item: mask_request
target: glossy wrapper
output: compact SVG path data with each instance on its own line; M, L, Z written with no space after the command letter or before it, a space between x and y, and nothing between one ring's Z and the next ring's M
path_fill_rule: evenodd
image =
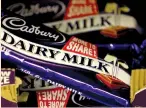
M135 8L135 4L130 1L126 1L88 0L46 0L37 1L39 0L23 1L14 0L12 1L2 0L2 9L10 11L8 16L2 12L2 16L5 15L4 19L5 23L3 22L2 37L4 34L3 43L5 40L6 44L2 46L3 50L2 55L3 53L2 59L3 65L10 63L9 67L18 68L17 74L23 72L42 80L43 79L48 83L67 88L63 90L68 89L79 96L86 96L86 98L90 98L90 102L88 99L83 100L83 103L88 103L85 105L80 102L74 106L146 106L140 101L141 96L144 96L143 91L145 84L144 85L143 71L140 69L145 69L145 48L145 17L141 11L145 10L145 7L143 1L136 2L138 8ZM26 106L30 106L35 107L40 106L40 102L38 101L33 103L29 102L28 101L35 97L33 94L29 96ZM68 102L62 101L66 107L73 107L71 100L69 98ZM47 90L44 92L55 93L60 90L59 89ZM24 93L24 100L27 100L28 93ZM133 85L134 81L139 81L135 87ZM77 82L72 83L71 78ZM27 50L27 54L21 50ZM109 64L112 69L107 68ZM26 105L22 104L19 106L22 107ZM137 75L139 80L135 80ZM47 99L43 104L47 104ZM103 94L99 93L101 89ZM41 93L37 89L36 92ZM37 106L33 105L37 102ZM58 61L53 61L54 58ZM17 50L13 47L19 48ZM15 63L11 60L17 61ZM58 78L65 78L63 79L56 79ZM131 75L131 69L133 70ZM27 46L28 43L30 47ZM82 84L78 82L83 82ZM16 16L18 15L23 17ZM90 88L90 90L86 90Z
M35 38L36 30L33 34L33 28L32 33L27 33L28 27L31 26L36 29L34 24L33 26L29 23L22 19L18 17L14 17L10 16L4 16L2 19L2 25L3 29L2 36L2 43L3 47L2 58L3 59L14 64L18 67L29 71L31 75L41 78L47 81L51 80L76 90L82 93L83 95L92 99L95 101L102 103L108 106L129 106L128 98L127 100L122 97L120 91L123 91L122 88L127 87L124 91L128 93L129 89L130 77L129 66L127 68L127 63L119 60L119 62L117 65L117 57L111 55L99 48L98 47L98 52L94 45L73 37L70 38L61 33L55 31L55 30L43 26L37 27L40 28L39 32L40 34L43 27L43 31L48 30L49 34L54 33L53 37L48 37L55 40L55 41L59 40L59 42L52 42L48 43L43 41L42 37ZM93 49L90 49L92 53L84 53L76 51L72 52L71 53L72 49L67 51L67 48L71 47L71 43L78 41L78 45L83 47L82 43L85 43L90 46L91 45L93 46ZM120 86L115 88L106 83L102 78L97 77L98 73L103 77L104 74L111 80L116 83L116 82L120 84ZM33 53L34 52L34 56L27 54L24 52L26 50ZM49 51L50 54L48 60L43 59ZM36 54L34 51L33 46L37 47ZM72 55L74 61L70 62L71 58ZM76 61L77 57L82 61ZM63 45L68 38L67 44ZM56 48L61 48L61 46L63 50L59 50ZM15 32L15 30L20 30L20 32ZM120 77L122 75L126 76L124 78ZM97 63L97 66L94 64L91 62ZM18 27L19 22L22 24ZM17 20L17 24L13 23ZM45 52L44 53L42 49L44 48ZM114 54L114 51L109 53ZM113 101L108 101L109 98ZM66 65L59 65L60 63ZM40 59L37 55L41 56ZM17 49L19 45L19 51ZM84 62L86 58L86 64ZM83 64L81 66L77 64ZM23 34L23 39L21 38ZM84 67L86 65L89 67ZM121 65L123 67L118 67ZM87 76L84 75L85 72ZM86 46L86 50L87 48L88 46ZM47 62L49 61L53 63ZM117 75L117 71L119 71L118 73ZM42 53L42 55L39 54ZM110 62L115 62L113 63Z

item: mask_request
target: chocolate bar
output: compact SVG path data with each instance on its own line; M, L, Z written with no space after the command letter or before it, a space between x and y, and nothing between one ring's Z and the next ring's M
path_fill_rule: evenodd
M31 76L26 74L22 75L21 70L17 70L16 75L16 76L20 77L23 83L20 86L18 90L19 91L18 98L18 106L21 107L39 107L40 104L41 106L43 101L43 104L45 107L46 101L49 101L50 105L49 103L48 107L54 104L57 108L57 106L72 107L78 107L85 106L83 107L95 106L106 106L102 104L101 104L86 97L78 94L73 91L70 91L64 88L58 87L57 86L47 82ZM44 93L48 93L50 97L46 99L42 98L44 97ZM34 102L31 102L29 101L33 99ZM35 102L36 104L33 103Z
M114 27L110 27L102 30L101 31L100 33L105 36L113 38L117 38L123 35L128 31L127 27L117 26L112 26Z
M39 24L32 24L26 20L21 17L14 16L10 14L6 14L2 19L2 29L1 33L2 37L1 39L2 43L2 59L14 64L24 72L40 79L42 79L48 82L52 82L52 84L56 84L57 86L67 88L76 92L78 92L84 96L88 97L95 101L99 102L108 106L129 106L128 99L123 96L121 96L119 91L115 92L108 92L112 90L108 87L104 88L105 83L101 84L99 79L96 76L96 74L112 75L113 68L117 68L116 62L114 57L108 58L108 62L104 59L109 52L102 52L102 49L98 50L98 49L95 45L80 39L76 37L71 37L55 30ZM118 67L118 73L115 77L123 82L128 85L130 84L130 74L129 70L122 67ZM114 63L110 62L114 60ZM110 99L111 101L107 101Z
M129 83L131 84L129 80L122 81L127 72L130 77L130 66L135 69L145 68L146 64L145 56L146 51L145 42L141 43L145 38L145 19L142 12L138 12L145 9L142 8L145 7L144 3L136 6L138 6L137 8L132 4L127 1L118 1L112 2L105 0L58 0L53 1L51 0L32 0L28 1L24 0L18 1L20 0L2 0L2 16L4 16L3 9L7 10L25 17L23 20L17 19L9 19L11 26L9 24L7 19L5 26L3 26L4 32L2 31L1 36L5 35L3 39L9 46L2 45L2 54L4 54L2 57L2 67L7 65L7 67L11 67L17 69L21 69L20 75L24 75L21 72L29 74L35 77L39 77L40 79L44 79L44 76L52 75L48 71L52 70L74 79L76 79L90 85L97 85L92 88L98 88L109 93L122 98L126 99L126 103L129 99ZM106 99L110 95L101 95L96 97L92 96L93 91L86 93L83 91L78 89L80 87L75 87L69 79L67 80L72 86L66 84L65 80L56 81L56 77L54 74L55 78L53 79L50 77L45 79L52 79L50 81L58 86L66 87L71 91L78 92L86 95L97 101L103 105L108 106L115 106L113 105L122 106L114 103L113 98ZM128 70L121 66L117 68L119 68L126 72L122 75L123 72L116 71L117 76L120 73L122 79L118 78L113 73L113 71L107 69L107 62L113 65L117 65L119 61L118 59L122 59L124 62L122 63L128 64L129 68ZM145 91L144 90L135 94L134 102L130 102L135 106L146 106L141 104L143 102L141 97L144 96ZM115 56L117 59L113 59L108 61L104 59L108 54ZM21 101L27 100L28 94L24 92L22 95ZM36 95L29 99L28 106L37 103L37 101L31 101ZM62 56L58 55L61 57L65 57L64 61L57 56L60 52L67 55ZM55 31L52 29L44 27L46 26L51 27L56 29L62 32ZM100 60L105 62L99 63L99 64L92 59ZM75 39L79 39L78 42L68 42ZM91 48L94 43L98 49ZM51 61L53 59L58 59L57 63ZM143 78L141 73L139 81L142 81ZM41 69L49 69L46 71L38 69L38 67L41 67ZM107 75L101 72L108 70ZM96 96L100 93L97 89L96 94L97 92ZM17 15L12 15L12 17L17 17ZM24 54L23 50L28 52ZM71 102L69 107L73 107L72 106ZM22 38L21 40L17 40L18 38ZM29 45L25 40L29 41ZM18 49L10 49L16 47ZM69 65L65 65L67 61ZM75 84L77 85L80 83L76 82ZM78 67L83 65L83 68ZM102 70L101 70L99 65L101 65ZM94 84L90 82L92 81L95 82ZM89 101L86 102L89 106ZM71 39L72 36L76 36L75 37ZM90 48L90 43L92 43L91 47ZM31 22L37 22L34 24ZM38 23L44 24L44 26ZM83 41L79 40L83 38ZM130 63L132 58L132 64ZM69 64L75 64L73 66ZM28 24L23 24L26 22ZM89 70L92 68L94 70ZM51 90L55 92L56 94L55 90ZM98 105L94 104L96 106L100 106ZM62 34L64 33L69 35ZM39 57L33 56L35 55ZM3 61L7 60L7 62ZM135 88L138 86L134 86ZM138 2L141 3L142 1ZM40 59L45 58L42 60ZM77 60L80 59L81 61ZM117 98L114 99L118 100Z
M102 82L110 88L113 89L121 89L125 88L125 89L129 88L129 86L120 80L118 79L114 76L101 74L97 74L96 77Z

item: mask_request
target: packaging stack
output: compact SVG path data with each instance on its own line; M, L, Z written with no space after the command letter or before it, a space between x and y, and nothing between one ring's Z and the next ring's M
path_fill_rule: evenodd
M104 0L25 0L2 0L1 21L1 61L2 65L1 72L1 97L2 107L27 107L50 108L79 107L146 107L145 96L146 98L146 31L145 16L140 13L145 7L141 1L136 10L134 2L121 0L120 1Z

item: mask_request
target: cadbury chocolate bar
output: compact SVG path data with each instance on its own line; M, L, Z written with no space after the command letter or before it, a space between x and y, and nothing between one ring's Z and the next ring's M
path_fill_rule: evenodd
M10 62L11 61L13 61L15 65L16 64L19 66L17 67L24 68L25 66L26 70L24 71L30 70L32 70L28 72L32 73L30 74L36 77L39 77L39 74L44 80L51 81L47 79L50 79L54 81L58 82L67 86L71 88L72 86L72 88L76 88L77 90L82 92L81 86L82 88L84 85L84 89L88 89L90 91L85 90L85 91L83 89L83 92L85 92L87 93L83 95L87 96L85 95L90 94L92 93L89 93L93 90L96 94L98 90L99 90L99 94L102 95L99 100L101 100L101 97L104 98L103 101L105 101L104 94L105 94L106 99L108 97L112 99L116 99L115 98L119 100L118 102L121 102L127 104L127 101L126 100L108 93L108 92L103 91L99 89L95 88L92 88L92 86L90 86L87 84L92 82L83 81L86 83L81 82L81 81L79 82L71 77L70 78L66 76L59 73L53 73L56 71L53 71L47 68L46 69L41 66L34 64L30 62L23 60L25 59L19 58L16 56L9 54L5 53L7 54L2 54L3 59L4 59ZM77 75L73 78L78 77L84 79L82 80L87 80L88 77L84 77L79 74L75 74L73 75ZM109 105L111 104L111 106L115 105L115 102L114 104L110 103L104 103L106 106L106 104ZM64 84L61 80L68 81L67 84ZM100 86L94 83L92 83L92 85L95 84L96 86ZM98 95L97 99L99 97ZM88 88L85 87L87 86ZM87 97L89 97L88 95ZM70 71L71 73L71 70ZM70 81L72 82L69 82Z
M89 97L95 101L102 103L109 106L128 106L129 99L123 96L121 90L124 94L129 91L129 88L123 89L127 84L129 87L130 81L130 68L128 67L126 62L124 63L118 60L118 58L109 54L105 52L100 49L96 48L96 46L92 44L82 40L75 37L69 37L66 35L49 28L42 25L37 25L29 23L22 18L10 15L5 15L2 19L2 33L1 31L2 39L1 37L2 43L2 59L3 59L14 64L18 67L23 69L33 76L40 78L49 82L50 80L55 81L58 85L60 84L71 88L76 90L80 92L85 96ZM108 84L101 78L96 77L97 74L103 74L109 78L114 81L116 86L122 86L120 87L113 87ZM112 101L107 101L110 99Z
M30 21L34 21L44 23L58 29L63 32L71 35L74 34L79 34L76 36L80 36L80 38L84 39L84 40L96 43L98 47L98 51L99 49L101 53L101 44L99 45L98 43L102 42L102 49L107 48L106 52L111 52L111 50L117 52L124 49L125 53L127 50L125 52L125 49L129 48L129 45L123 45L124 42L125 44L125 41L129 43L130 42L138 43L139 39L143 36L139 35L135 38L136 32L132 30L132 32L134 33L129 33L130 30L131 32L131 29L125 31L123 36L121 37L125 37L123 41L120 36L120 39L116 40L117 41L112 41L108 38L107 42L105 43L117 43L115 44L109 44L107 45L103 44L106 39L105 36L102 40L99 32L98 34L97 30L103 29L103 27L108 26L114 26L114 23L111 17L116 15L112 15L106 14L103 18L100 14L100 13L104 13L103 8L104 10L104 5L106 4L105 8L105 12L110 13L112 13L115 9L118 11L123 9L121 8L127 7L125 3L128 3L128 7L128 9L130 5L130 11L129 9L128 14L133 15L134 15L134 17L127 15L123 10L124 14L120 15L117 15L121 17L114 17L120 19L116 19L121 23L119 24L125 24L121 26L134 25L131 27L137 29L135 28L141 29L135 26L136 22L135 19L139 18L138 19L138 23L144 26L144 24L142 20L145 20L144 16L140 17L140 9L145 10L140 7L145 6L141 4L138 8L132 8L136 6L131 6L134 5L127 2L129 1L118 1L118 3L120 2L118 9L117 8L117 3L111 1L111 5L108 1L101 0L103 1L98 0L97 4L100 10L96 9L98 15L85 18L77 19L72 20L74 19L63 21L50 23L55 20L59 20L54 17L54 16L61 17L63 17L63 14L67 16L68 15L79 15L78 17L81 15L77 14L81 12L82 11L76 11L76 12L72 10L73 5L79 4L80 5L79 6L75 6L75 10L80 7L82 7L81 3L88 2L88 0L84 0L81 2L78 0L70 0L70 2L67 8L68 13L66 12L64 7L66 7L68 3L67 4L68 0L58 1L57 2L51 1L53 2L42 0L41 1L33 0L33 4L32 5L32 0L27 4L28 3L22 3L26 1L19 1L17 2L13 0L14 1L8 1L4 0L2 6L8 5L5 8L16 13L28 18L29 20L31 16L33 20ZM134 68L137 67L145 65L145 60L144 51L141 51L141 49L137 48L137 45L133 44L134 49L135 50L131 52L134 53L134 57L138 55L139 57L137 57L133 59L133 64L132 64ZM124 15L123 19L127 19L126 20L122 20L122 15ZM122 57L124 60L129 58ZM55 12L54 10L50 10L54 8L56 11L56 13ZM40 13L43 12L39 10L44 10L44 13ZM50 9L46 11L45 11L48 7ZM102 54L97 55L102 58L101 56ZM95 3L94 5L97 5L96 4L93 0L91 1ZM64 9L64 11L62 14L61 11ZM86 10L86 5L88 4L84 4ZM60 16L56 14L58 14L59 13L61 13ZM49 14L48 17L44 15ZM122 43L120 46L118 43ZM60 20L61 19L62 21L62 18L58 19ZM84 34L82 36L81 32L82 33ZM129 18L132 20L128 20ZM139 56L139 52L140 52L140 56ZM74 3L71 2L75 1L74 2ZM123 52L120 53L123 54Z
M56 105L55 106L60 108L61 106L68 107L78 107L85 106L83 107L95 106L106 106L102 104L94 101L84 96L80 95L79 94L74 92L75 91L70 91L64 88L59 87L43 80L41 80L38 78L36 78L26 74L22 74L21 71L22 70L17 70L16 75L17 76L21 78L22 82L22 83L19 88L18 101L18 106L21 107L41 107L38 105L45 106L47 102L45 101L48 101L49 105L46 107L52 107L52 105ZM45 99L44 97L46 93L49 94L49 98ZM30 102L33 98L34 102ZM36 104L33 103L35 102Z
M133 8L125 5L121 5L117 2L105 1L99 2L101 1L91 0L83 0L82 2L77 0L65 0L61 1L59 0L55 1L51 1L41 0L43 1L32 0L29 2L15 0L11 2L5 1L2 3L4 4L2 8L8 10L12 12L20 15L26 18L32 22L35 21L33 22L41 23L45 25L56 29L71 36L74 35L74 36L78 36L79 38L84 40L95 44L104 43L121 43L121 44L125 43L129 44L130 43L139 43L143 38L143 37L140 33L144 32L143 31L139 25L138 26L137 20L134 16L133 18L133 13L131 14L130 8ZM118 39L116 39L112 37L117 37L115 31L113 35L113 30L109 32L109 29L106 29L112 27L116 27L114 26L119 27L117 26L124 28L118 32L119 36L118 35ZM108 33L102 34L100 33L101 31L112 33L111 35L104 35ZM54 11L52 10L56 10L56 14L54 16ZM88 10L92 11L89 15ZM120 10L120 14L116 13L114 12L119 12ZM57 19L53 18L57 16L58 17ZM57 15L59 11L60 15ZM49 8L50 11L46 10ZM125 26L126 29L124 29ZM116 23L119 22L118 24ZM100 41L103 40L105 41Z

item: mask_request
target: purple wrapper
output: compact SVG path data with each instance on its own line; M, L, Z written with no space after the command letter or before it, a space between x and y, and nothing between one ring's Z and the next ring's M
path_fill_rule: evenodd
M46 81L50 81L51 80L63 85L66 85L64 86L69 87L81 92L83 95L88 97L98 102L103 103L109 106L128 106L129 104L127 100L118 96L114 95L103 90L97 88L91 85L86 83L72 78L62 74L41 66L37 64L31 63L35 61L28 62L27 60L24 60L24 58L18 57L14 55L9 52L10 53L2 53L2 58L10 62L11 60L15 64L20 68L23 68L26 72L26 70L28 71L30 75L40 78ZM110 99L112 101L108 102L106 102ZM82 88L83 87L85 88Z

